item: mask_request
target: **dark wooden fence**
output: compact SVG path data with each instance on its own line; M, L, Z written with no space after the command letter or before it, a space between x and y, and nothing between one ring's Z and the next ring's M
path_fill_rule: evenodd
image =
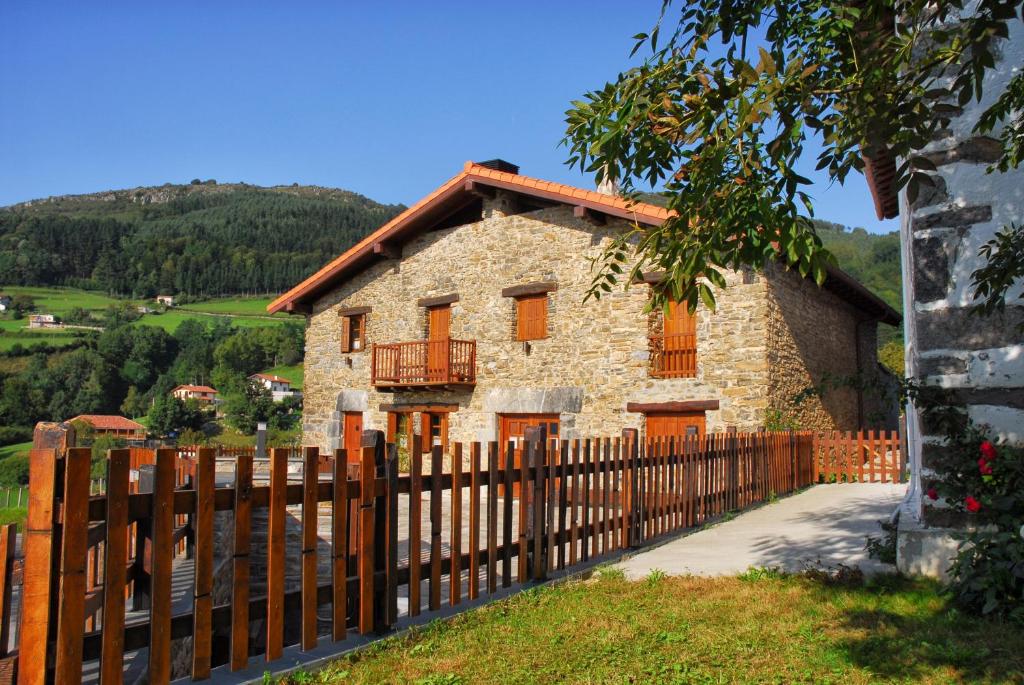
M179 655L186 649L189 675L203 680L217 667L234 670L279 659L292 643L307 651L323 641L343 641L351 634L385 633L401 617L428 613L569 570L816 482L826 471L814 433L725 433L641 442L630 434L614 438L558 441L531 428L518 466L512 443L500 451L497 443L454 444L448 456L438 447L425 455L413 440L410 474L399 474L396 451L377 430L364 433L361 453L324 455L315 448L273 449L265 462L248 451L234 451L227 461L233 470L224 487L218 487L216 449L111 450L104 495L89 495L89 449L33 450L30 457L31 494L25 540L19 650L0 655L9 675L17 667L19 683L76 683L93 676L105 684L122 682L130 661L148 673L150 683L165 683L181 672ZM0 538L1 591L10 594L11 532ZM215 550L215 516L218 528L230 528L230 549ZM132 466L153 472L149 483L131 481ZM215 574L227 584L229 598L215 601ZM172 585L190 588L184 604L172 601ZM4 601L4 627L10 626L10 600ZM289 580L287 566L297 558L298 570ZM215 556L229 562L215 569Z

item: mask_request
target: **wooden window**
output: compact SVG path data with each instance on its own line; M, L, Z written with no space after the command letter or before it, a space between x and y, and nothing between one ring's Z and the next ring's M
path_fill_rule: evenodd
M362 351L365 347L365 314L356 314L352 315L346 315L341 317L341 352L345 353Z
M517 340L524 341L547 338L547 316L548 298L547 293L536 295L524 296L516 299L517 326Z
M697 363L696 314L690 314L686 304L670 301L663 319L663 330L661 336L652 336L652 374L659 377L696 377Z
M444 452L448 452L448 412L421 412L421 435L422 445L424 452L429 452L435 444L441 445Z

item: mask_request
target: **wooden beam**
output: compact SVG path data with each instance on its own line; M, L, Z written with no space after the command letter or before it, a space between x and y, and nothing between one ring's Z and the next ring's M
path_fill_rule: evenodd
M285 308L286 312L292 314L312 314L312 307L307 304L293 301L288 303Z
M492 198L495 196L496 192L494 188L489 186L483 185L478 182L470 180L464 182L463 188L466 192L482 198Z
M395 243L378 241L373 243L373 247L372 250L375 255L380 255L389 259L401 259L402 255L402 246Z
M544 281L540 282L536 282L504 288L501 292L502 297L520 297L530 295L542 294L558 290L558 286L557 282L551 281Z
M354 316L366 314L372 312L372 306L362 306L358 307L339 308L337 312L339 316Z
M383 412L456 412L460 408L457 403L451 404L413 404L391 403L389 404L381 404L379 410Z
M582 219L595 226L602 226L606 224L607 218L605 214L581 205L578 205L573 207L573 213L576 218Z
M634 284L642 283L653 284L660 284L665 278L668 272L664 271L652 271L648 272L644 272L633 280Z
M422 298L417 300L417 306L422 307L432 307L441 306L458 302L460 298L458 293L452 293L452 294Z
M628 402L626 408L627 412L643 413L664 412L682 412L719 410L719 400L691 400L689 401L677 401L648 403Z

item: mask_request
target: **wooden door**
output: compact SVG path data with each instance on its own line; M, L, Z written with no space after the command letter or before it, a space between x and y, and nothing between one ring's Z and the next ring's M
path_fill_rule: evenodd
M421 413L421 432L422 448L424 453L428 453L435 444L440 444L444 452L448 453L448 412L434 411L425 411Z
M513 465L517 471L521 468L525 433L526 428L543 426L547 427L547 435L549 439L559 437L559 416L555 414L508 414L500 415L499 436L499 458L500 468L504 469L507 458L508 442L514 442ZM518 495L519 487L518 481L514 488L514 493Z
M359 463L361 446L361 435L363 428L363 417L361 412L344 412L343 432L342 436L343 442L343 446L346 450L348 463Z
M450 305L428 308L427 376L429 380L442 381L447 379L448 353L448 342L450 334L451 309Z
M646 415L646 438L677 437L695 434L703 437L706 431L706 420L705 413L700 411L692 412L668 412L650 413Z

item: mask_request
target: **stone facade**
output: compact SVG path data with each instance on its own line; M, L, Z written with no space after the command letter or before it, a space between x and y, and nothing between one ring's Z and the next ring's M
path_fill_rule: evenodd
M702 308L697 311L697 372L694 378L658 379L649 375L651 315L644 312L649 286L640 284L583 302L593 276L587 259L599 257L613 235L629 227L615 219L600 227L575 216L570 206L558 206L516 214L514 199L501 192L484 203L481 220L425 233L403 245L401 259L381 260L343 282L314 302L306 336L304 442L329 450L341 446L342 411L363 411L364 429L387 429L387 416L381 404L458 404L448 421L450 441L496 440L499 413L548 413L560 415L562 437L615 436L624 428L643 428L644 415L627 411L627 404L691 400L717 400L720 408L706 412L707 430L755 430L765 424L768 407L795 412L804 428L858 428L856 400L810 401L795 411L790 397L828 372L839 375L856 368L857 349L856 312L845 302L791 272L771 268L764 274L730 273L714 313ZM470 390L386 393L370 387L371 345L424 339L427 314L417 299L458 293L451 315L451 338L477 342L476 385ZM558 288L548 294L548 337L525 344L515 340L515 300L501 295L502 288L540 281L556 282ZM366 318L364 351L341 353L339 308L372 307ZM862 350L865 365L875 364L874 347Z
M997 138L978 136L973 129L980 113L992 105L1024 62L1024 22L1012 22L1010 38L999 42L997 67L986 75L983 101L969 101L959 114L922 153L937 166L932 185L911 205L905 195L900 198L901 227L903 244L908 377L952 390L974 424L986 425L999 440L1024 444L1024 339L1020 326L1024 321L1024 306L1020 306L1021 283L1008 292L1005 314L984 318L972 314L973 294L972 273L985 262L977 251L1007 224L1024 222L1024 169L989 173L987 168L1000 157L1001 147ZM954 548L948 527L965 523L942 503L923 499L935 457L943 450L941 437L912 410L908 422L912 471L911 492L900 518L900 568L944 575Z

